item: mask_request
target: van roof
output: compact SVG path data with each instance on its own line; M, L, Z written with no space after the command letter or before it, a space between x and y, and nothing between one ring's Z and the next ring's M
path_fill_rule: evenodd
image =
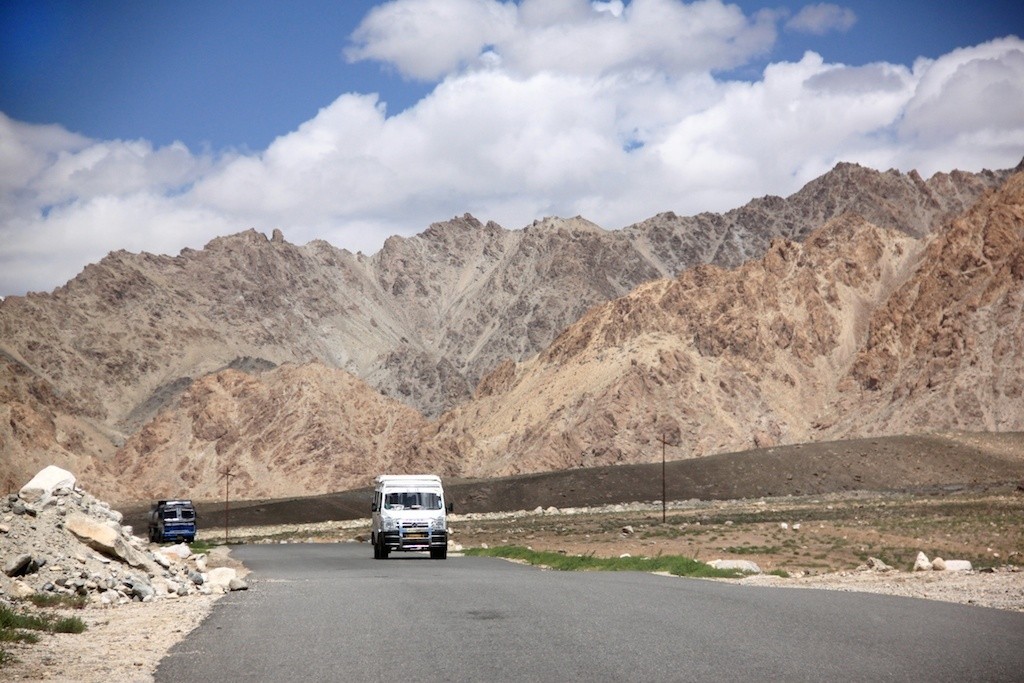
M421 483L434 483L440 485L441 481L440 477L436 475L424 474L418 475L380 475L376 477L375 482L377 484L393 483L398 482Z

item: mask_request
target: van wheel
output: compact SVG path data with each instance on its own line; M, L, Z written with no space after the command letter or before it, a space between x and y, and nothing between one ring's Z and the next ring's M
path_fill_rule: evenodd
M430 551L430 555L432 559L438 560L442 560L446 559L447 553L447 547L440 548L432 548Z
M373 555L376 560L382 559L381 549L379 543L373 541Z

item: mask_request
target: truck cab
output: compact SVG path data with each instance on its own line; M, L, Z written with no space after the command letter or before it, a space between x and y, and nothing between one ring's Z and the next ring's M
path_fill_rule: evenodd
M197 531L197 515L192 501L185 499L160 500L155 503L149 512L148 521L149 541L160 543L168 541L194 542Z
M391 551L429 551L432 559L446 559L448 537L446 516L454 507L446 503L441 479L435 475L380 475L375 480L374 498L371 509L372 517L371 539L375 559L386 559Z

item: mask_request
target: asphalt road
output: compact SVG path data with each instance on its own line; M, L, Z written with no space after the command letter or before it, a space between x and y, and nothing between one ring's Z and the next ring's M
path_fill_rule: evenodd
M491 558L451 557L445 561L430 560L424 553L393 553L390 560L374 561L368 544L292 544L237 547L232 553L251 569L250 590L221 598L210 617L169 653L156 671L157 682L306 681L622 681L759 680L812 681L943 680L1020 681L1024 675L1024 614L905 598L840 592L743 586L720 582L632 573L576 573L544 571Z

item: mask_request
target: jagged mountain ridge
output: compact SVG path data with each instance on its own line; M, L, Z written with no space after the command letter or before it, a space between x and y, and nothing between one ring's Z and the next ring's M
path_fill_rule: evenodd
M3 348L66 392L80 392L99 418L117 423L167 386L222 368L241 357L261 358L271 363L316 361L352 372L386 393L432 416L468 397L478 379L507 357L518 361L541 350L590 307L626 293L639 284L706 262L730 267L762 254L774 237L799 239L832 217L851 211L918 236L970 205L986 189L999 184L1006 172L938 174L924 183L917 174L880 173L851 164L842 164L789 198L765 197L731 212L682 218L667 213L620 231L606 231L582 219L546 219L516 232L466 216L435 225L413 238L391 238L372 259L316 242L301 247L286 243L278 231L270 241L253 230L211 241L203 250L185 250L177 257L115 252L51 294L12 298L0 308Z
M1024 431L1024 173L1019 173L940 234L919 239L848 214L832 220L801 243L775 240L764 257L729 270L705 265L684 271L678 278L645 284L624 297L592 309L536 357L519 364L507 363L482 381L476 399L448 413L413 449L413 456L446 461L463 476L498 476L532 471L650 461L658 456L660 436L673 443L673 458L805 442L945 430Z
M214 240L202 250L185 250L177 257L115 252L52 294L10 298L0 304L0 348L6 356L5 384L16 367L47 387L55 401L26 401L24 387L3 407L10 417L28 404L37 422L67 426L52 429L55 444L109 459L111 450L165 406L172 408L194 380L230 367L265 369L284 364L318 363L363 377L378 389L432 414L468 399L475 381L507 358L519 361L539 351L588 308L631 291L637 284L710 260L730 265L764 249L774 236L801 238L823 219L855 211L910 235L925 235L1007 176L1008 172L939 174L924 182L916 174L882 173L843 163L788 199L766 197L726 214L681 218L667 213L620 231L607 232L583 219L545 219L517 232L467 216L434 225L416 238L391 238L374 257L355 255L322 242L291 246L277 230L270 240L254 231ZM4 455L40 450L40 444L24 447L24 419L11 417L9 432L0 431Z

